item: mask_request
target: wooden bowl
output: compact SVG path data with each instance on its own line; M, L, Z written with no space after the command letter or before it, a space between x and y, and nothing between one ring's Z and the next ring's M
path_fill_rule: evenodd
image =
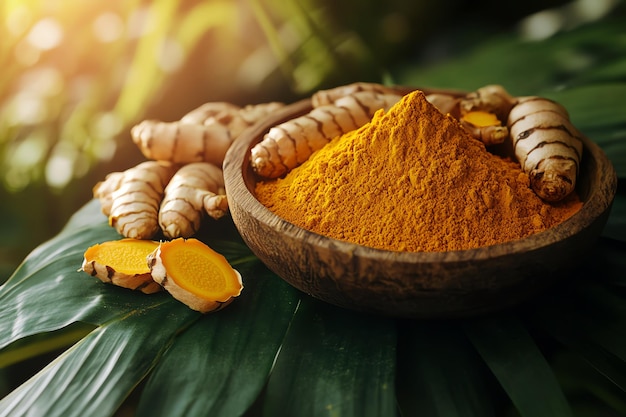
M338 306L364 312L404 318L454 318L485 313L515 305L544 290L581 261L595 243L605 225L616 190L616 174L610 162L600 148L584 137L584 153L577 187L577 191L584 203L580 211L563 223L548 230L520 240L471 250L425 253L395 252L371 248L323 236L298 227L274 214L257 200L254 193L257 178L250 168L250 150L272 126L311 111L311 100L304 100L288 106L251 128L239 137L228 151L224 164L225 185L232 219L245 242L264 264L291 285L316 298Z

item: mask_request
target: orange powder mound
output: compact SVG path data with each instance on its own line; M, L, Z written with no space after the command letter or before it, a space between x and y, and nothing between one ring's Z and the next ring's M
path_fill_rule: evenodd
M453 117L441 113L428 102L422 92L417 91L407 95L386 113L379 111L369 124L335 139L281 179L257 183L256 197L274 213L298 226L322 235L376 248L396 251L433 252L470 249L519 239L555 226L578 211L582 204L576 195L557 205L546 204L530 189L528 176L520 168L519 164L488 152L483 144L469 135Z

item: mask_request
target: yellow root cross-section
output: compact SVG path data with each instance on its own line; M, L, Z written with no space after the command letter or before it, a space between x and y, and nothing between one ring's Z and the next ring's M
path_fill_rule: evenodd
M243 288L241 275L229 263L226 258L199 240L180 238L163 242L125 238L93 245L85 251L81 270L107 283L148 293L152 293L165 289L176 299L194 310L204 313L220 310L232 302L235 297L239 296Z
M101 281L122 287L141 291L148 294L158 292L163 288L153 280L146 260L148 255L158 248L160 242L127 238L119 240L105 242L91 246L85 251L83 263L81 269L85 272L100 279Z
M161 285L175 298L195 310L205 313L219 310L231 303L235 297L239 296L243 288L241 276L238 271L232 268L224 256L218 253L202 242L196 239L189 239L180 238L161 243L156 251L147 257L150 266L153 279Z

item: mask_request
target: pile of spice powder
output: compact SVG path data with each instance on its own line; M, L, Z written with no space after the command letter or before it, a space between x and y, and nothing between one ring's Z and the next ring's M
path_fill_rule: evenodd
M378 111L369 124L335 139L283 178L256 184L256 194L259 201L279 216L296 225L318 234L375 248L397 251L434 252L471 249L519 239L555 226L577 212L582 205L576 194L555 206L544 202L529 188L529 179L516 162L502 158L489 152L482 143L470 136L452 116L444 115L428 102L420 90L407 95L386 113Z

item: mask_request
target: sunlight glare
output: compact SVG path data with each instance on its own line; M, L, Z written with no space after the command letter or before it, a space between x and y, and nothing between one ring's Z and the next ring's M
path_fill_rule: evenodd
M5 169L5 171L3 174L3 179L4 185L7 190L11 192L17 192L27 187L30 182L30 178L29 174L18 170L10 166Z
M56 19L48 17L40 20L33 26L27 36L28 42L35 47L42 50L50 50L55 48L62 42L64 34L62 26Z
M26 125L34 125L40 123L45 120L47 113L46 106L41 97L27 92L20 92L13 97L8 108L7 116L9 121L12 125L17 126L21 124Z
M167 38L162 41L157 60L158 66L163 71L167 73L172 73L181 68L185 60L185 52L180 43L175 40L170 38Z
M28 7L24 5L20 5L10 11L6 18L6 27L9 33L16 37L23 35L28 29L32 23L32 16L30 11Z
M46 182L50 187L60 189L64 188L71 180L74 174L74 163L78 156L77 150L72 146L66 143L59 143L54 149L46 164L45 173Z
M19 82L19 87L21 92L28 92L33 95L44 97L49 97L57 95L63 91L64 81L62 74L58 69L50 66L41 67L35 68L23 74Z
M545 39L553 35L562 30L572 29L585 23L594 21L603 17L610 13L618 4L618 0L574 0L573 2L557 7L538 12L524 18L520 23L520 33L525 39L532 40L540 40Z
M22 39L13 50L16 61L24 67L30 67L35 65L39 61L41 54L41 50L37 48L27 41Z
M139 7L131 13L128 18L127 27L127 35L129 39L136 39L140 38L145 35L153 29L153 26L150 25L150 12L149 8L145 7Z
M124 24L120 16L112 12L105 12L98 16L93 23L93 31L97 39L104 43L108 43L116 41L122 36L124 29Z
M18 192L28 186L34 178L40 174L37 168L45 159L48 149L48 141L44 132L38 130L33 132L23 140L19 142L15 141L9 145L5 154L3 163L4 169L2 177L3 182L6 189L12 192Z
M96 137L103 138L111 138L117 135L122 131L123 127L123 123L119 116L112 112L103 112L93 117L93 123L92 128L94 132Z
M529 16L521 22L521 31L525 38L529 40L538 40L545 39L555 34L561 29L564 22L562 14L555 10L545 10Z
M573 9L575 14L583 21L594 21L606 15L617 5L618 1L616 0L578 0L573 2L571 6Z
M257 86L274 71L279 65L277 61L276 56L268 46L261 46L244 58L239 66L237 74L237 84L241 85L246 89L253 89Z
M94 133L96 140L91 151L92 155L96 156L100 161L110 161L114 156L117 146L114 137L122 131L123 127L122 121L119 116L111 112L103 112L96 116L92 122L91 128Z
M41 134L33 133L28 137L17 145L10 158L11 160L11 164L17 166L22 170L27 171L35 167L45 159L48 146L46 137Z

